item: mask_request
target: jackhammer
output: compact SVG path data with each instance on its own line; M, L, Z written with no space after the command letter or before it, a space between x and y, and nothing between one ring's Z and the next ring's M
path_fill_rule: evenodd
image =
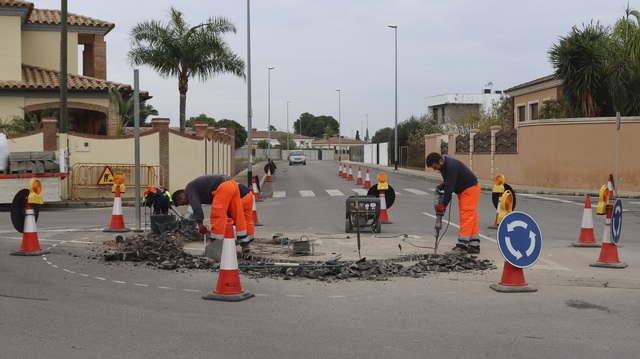
M437 254L438 245L440 240L441 240L440 231L442 228L442 220L445 213L437 210L438 206L443 203L444 192L444 188L439 185L435 188L434 195L434 209L436 209L436 218L434 227L435 231L435 241L434 254Z

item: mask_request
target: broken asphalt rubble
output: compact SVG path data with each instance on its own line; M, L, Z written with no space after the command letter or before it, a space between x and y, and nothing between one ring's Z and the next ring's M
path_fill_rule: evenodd
M393 277L411 277L416 278L436 273L485 271L496 268L493 261L472 256L440 254L430 254L408 255L399 258L382 260L381 259L371 260L362 259L349 261L339 261L340 256L324 261L278 261L253 254L238 253L238 265L240 272L251 278L256 278L311 279L323 281L356 279L365 280L386 280ZM195 228L186 227L160 233L136 234L125 238L118 236L113 240L102 243L99 249L105 262L123 261L132 263L137 266L142 265L159 269L183 271L192 270L218 270L219 263L210 258L193 255L182 250L186 244L202 238Z

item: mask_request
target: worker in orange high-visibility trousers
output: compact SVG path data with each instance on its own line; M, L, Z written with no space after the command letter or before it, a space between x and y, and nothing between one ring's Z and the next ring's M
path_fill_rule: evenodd
M203 224L204 216L201 205L205 203L211 203L210 219L211 225L211 235L213 240L223 240L224 236L227 216L228 212L235 223L237 239L241 242L242 251L249 251L249 241L247 238L247 230L245 218L242 205L238 183L229 176L216 174L199 176L187 184L184 190L178 190L173 193L173 201L176 206L190 205L193 211L193 215L198 225L198 228L201 234L205 234L209 231Z
M480 185L474 173L463 163L454 157L433 152L426 157L426 166L435 170L440 171L444 182L440 185L444 189L443 202L436 207L436 212L445 212L446 206L451 202L453 192L457 195L459 202L459 206L460 228L458 236L458 241L454 248L447 253L452 254L476 254L480 253L480 243L478 219L478 208L480 196Z

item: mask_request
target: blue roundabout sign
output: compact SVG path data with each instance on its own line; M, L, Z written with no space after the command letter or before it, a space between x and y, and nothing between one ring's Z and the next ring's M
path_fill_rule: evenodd
M538 259L541 253L542 247L542 235L539 227L533 218L524 212L515 211L507 214L501 221L497 230L498 247L506 261L512 265L519 268L527 268L533 265Z
M613 207L612 213L611 224L611 231L612 241L617 245L620 239L621 232L622 226L622 201L619 199L617 199Z

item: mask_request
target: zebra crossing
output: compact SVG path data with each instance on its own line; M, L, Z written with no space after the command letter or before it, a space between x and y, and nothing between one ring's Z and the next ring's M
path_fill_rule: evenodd
M354 188L347 191L344 191L336 189L310 190L288 191L273 191L272 198L299 197L318 197L322 196L341 197L345 197L352 196L356 193L363 196L367 194L368 190L361 188ZM430 194L432 194L421 190L412 188L404 188L399 191L394 188L395 195L402 195L403 192L421 196Z

